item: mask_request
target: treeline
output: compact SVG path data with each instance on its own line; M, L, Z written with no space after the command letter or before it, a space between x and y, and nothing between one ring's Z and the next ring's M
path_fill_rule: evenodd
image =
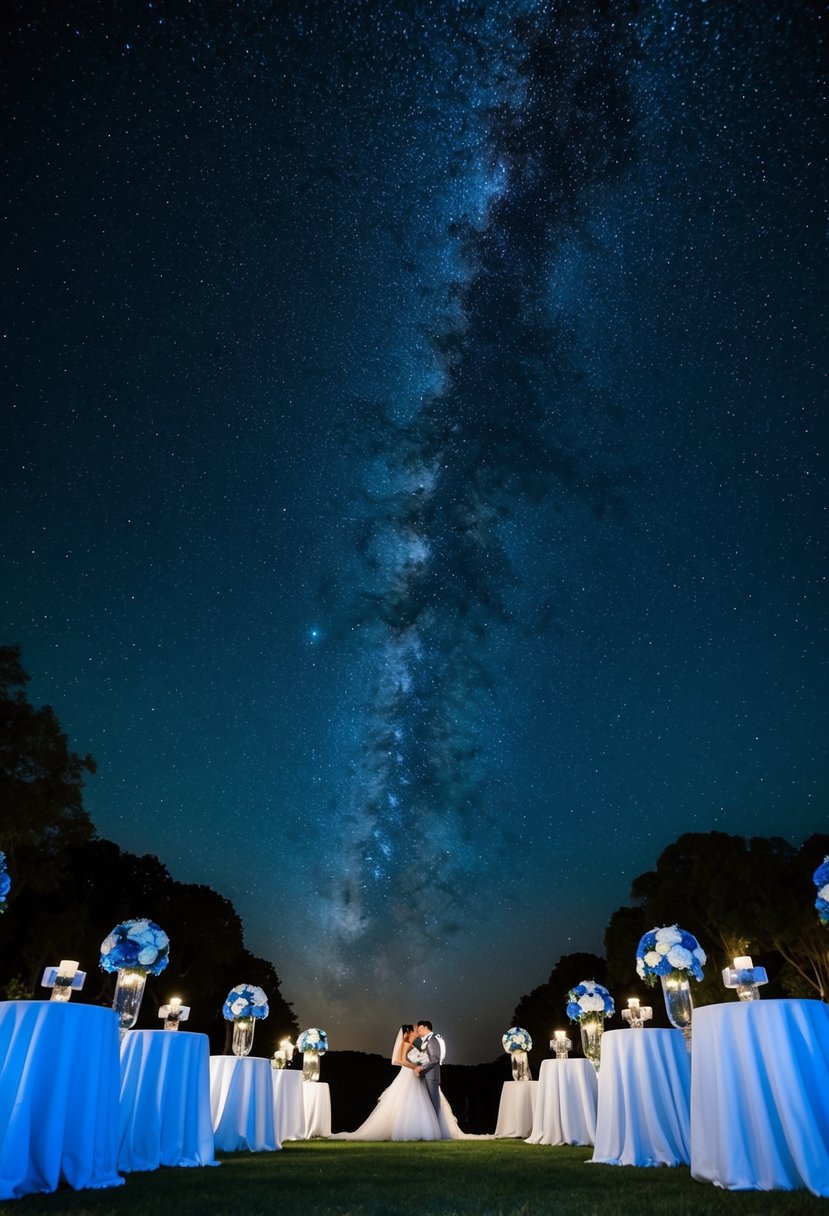
M158 1028L157 1009L175 994L192 1008L187 1030L209 1034L213 1053L224 1051L229 1025L221 1016L221 1006L230 988L243 980L261 986L269 997L270 1015L254 1043L253 1054L270 1055L278 1038L299 1032L292 1008L281 994L279 977L271 963L250 953L245 946L242 922L230 901L207 886L177 882L155 856L137 856L98 836L83 805L84 778L96 770L92 757L73 754L51 707L33 708L24 691L29 678L22 666L19 647L0 647L0 848L6 852L12 884L5 914L0 917L0 990L6 999L48 995L38 986L44 967L66 958L78 959L88 979L73 1001L110 1005L116 977L99 971L100 943L121 920L148 916L161 925L171 939L170 964L159 977L149 979L137 1026Z
M533 1039L532 1063L535 1071L547 1054L552 1029L570 1027L570 1038L578 1044L579 1028L568 1023L564 1011L567 991L584 978L606 984L616 1000L616 1016L605 1024L609 1029L624 1026L620 1014L630 996L653 1008L653 1025L668 1025L660 988L649 989L636 976L635 954L641 936L654 927L676 923L696 936L708 956L703 981L690 983L695 1006L737 999L723 988L721 973L738 956L749 955L768 972L769 984L761 990L763 997L802 997L829 1000L829 930L820 924L814 904L813 872L829 852L829 835L813 835L799 848L778 837L753 839L715 832L685 834L663 850L654 869L633 880L630 905L615 910L604 934L605 958L590 954L569 954L559 959L545 983L523 996L514 1010L512 1024L526 1027Z

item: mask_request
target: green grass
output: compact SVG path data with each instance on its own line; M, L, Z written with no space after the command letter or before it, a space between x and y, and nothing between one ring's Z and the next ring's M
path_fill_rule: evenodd
M315 1141L287 1145L277 1154L224 1154L219 1169L181 1169L129 1175L125 1186L114 1190L74 1192L62 1189L57 1194L28 1197L0 1207L0 1212L26 1216L196 1216L217 1213L223 1216L536 1216L720 1216L804 1216L815 1213L829 1216L829 1203L806 1192L730 1193L691 1180L688 1168L641 1169L587 1165L591 1149L531 1146L515 1141L362 1144Z

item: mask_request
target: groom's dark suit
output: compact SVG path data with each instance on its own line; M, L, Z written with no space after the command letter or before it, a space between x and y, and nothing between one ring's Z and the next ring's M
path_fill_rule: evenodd
M421 1066L420 1077L426 1085L431 1101L439 1117L440 1111L440 1072L441 1050L440 1044L432 1032L420 1041L420 1049L426 1053L428 1058L426 1063Z

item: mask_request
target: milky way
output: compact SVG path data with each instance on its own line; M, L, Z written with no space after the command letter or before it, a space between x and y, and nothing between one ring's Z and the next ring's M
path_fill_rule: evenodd
M52 702L75 747L100 763L86 800L98 829L131 850L158 853L178 879L211 883L240 908L250 946L273 960L301 1021L325 1026L335 1047L381 1045L403 1017L433 1016L465 1059L493 1055L515 1003L567 950L600 949L603 928L636 876L683 830L803 836L826 827L825 566L825 141L820 122L824 14L807 0L779 3L358 0L134 5L8 5L10 302L4 363L3 637L22 646L33 699Z

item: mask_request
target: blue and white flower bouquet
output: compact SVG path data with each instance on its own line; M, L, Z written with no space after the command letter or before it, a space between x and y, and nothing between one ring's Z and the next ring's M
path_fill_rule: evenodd
M573 1021L580 1022L584 1020L599 1020L613 1016L615 1009L614 1001L608 990L596 981L585 981L581 982L568 992L568 999L566 1007L567 1016Z
M297 1040L297 1050L303 1053L313 1053L322 1054L328 1051L328 1040L326 1031L317 1028L310 1028L301 1032Z
M105 972L137 971L156 976L167 967L169 959L169 938L157 924L147 919L137 919L119 923L101 944L100 966Z
M821 924L829 926L829 855L813 874L813 880L818 890L815 904Z
M507 1053L513 1053L521 1051L527 1052L532 1049L532 1040L528 1031L519 1027L512 1027L502 1037L502 1042L504 1049Z
M8 872L5 853L0 850L0 914L6 910L6 903L7 897L11 888L11 880Z
M223 1005L223 1017L229 1021L234 1021L254 1018L259 1019L264 1019L268 1017L269 1011L266 995L261 987L245 983L241 983L231 989Z
M654 929L643 935L638 946L636 956L636 970L640 978L651 987L656 983L656 979L670 976L679 981L684 981L690 977L700 981L703 977L703 965L706 961L706 954L694 936L678 926L674 925Z

